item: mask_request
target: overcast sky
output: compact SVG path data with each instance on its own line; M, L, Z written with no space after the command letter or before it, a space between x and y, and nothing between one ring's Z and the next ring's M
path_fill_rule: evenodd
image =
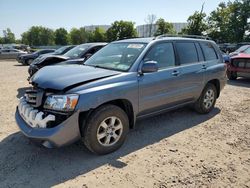
M159 19L160 17L170 22L186 22L187 18L195 11L200 10L204 1L205 3L204 11L208 14L215 9L222 0L158 0L87 0L0 0L0 36L2 36L2 30L9 28L14 32L17 38L20 38L21 33L27 30L32 26L39 25L55 29L61 27L63 27L69 30L73 27L81 27L87 25L95 25L110 24L116 20L123 20L132 21L136 23L137 26L145 23L145 19L148 14L155 14Z

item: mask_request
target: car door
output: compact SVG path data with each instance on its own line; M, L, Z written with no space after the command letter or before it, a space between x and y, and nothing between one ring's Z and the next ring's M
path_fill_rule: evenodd
M1 53L1 58L5 59L8 58L10 57L8 57L9 55L9 51L11 50L6 49L4 50L2 50Z
M17 56L19 52L17 50L13 49L14 50L10 50L9 56L11 56L9 57L15 59Z
M150 61L156 61L159 68L158 72L150 73L145 73L138 77L139 89L139 112L140 110L139 116L147 114L153 112L175 105L178 100L179 80L178 76L179 68L175 66L176 59L174 50L173 43L169 42L162 42L154 45L148 52L143 59L143 63Z
M204 58L200 47L199 44L193 41L176 41L175 46L177 52L178 58L178 63L180 68L179 81L180 81L178 85L180 87L179 91L181 94L180 98L183 100L189 101L196 100L199 96L204 86L204 83L206 67L204 60Z

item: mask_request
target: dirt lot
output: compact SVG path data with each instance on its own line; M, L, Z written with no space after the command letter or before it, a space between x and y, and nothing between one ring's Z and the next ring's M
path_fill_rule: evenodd
M49 187L53 186L64 187L179 187L250 187L250 80L243 79L228 83L217 102L215 109L209 115L200 115L187 108L164 114L137 122L137 128L130 133L124 146L117 152L104 156L96 156L90 153L82 146L80 142L64 148L56 149L47 149L36 146L32 143L19 132L14 119L14 114L18 99L29 86L27 80L27 67L18 65L16 61L0 61L0 156L0 187Z

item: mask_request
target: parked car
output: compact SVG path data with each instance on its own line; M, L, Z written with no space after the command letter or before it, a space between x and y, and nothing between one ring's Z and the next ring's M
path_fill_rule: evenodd
M227 76L229 80L235 80L238 78L236 77L241 77L250 78L250 53L249 54L245 53L241 53L235 56L231 57L231 61L227 64ZM249 53L250 52L250 48L247 49L249 49Z
M34 74L40 69L45 66L58 64L59 63L68 60L73 60L71 59L75 60L70 62L81 62L82 64L84 60L86 60L92 55L108 43L86 43L77 46L70 50L66 53L63 55L52 55L44 57L43 57L37 61L34 61L30 66L28 70L30 77ZM76 61L75 61L76 59L80 59Z
M31 78L32 90L27 90L25 95L21 98L17 108L16 117L17 124L24 135L39 142L46 147L60 147L71 143L82 138L84 144L91 151L97 154L105 154L115 151L123 144L130 129L135 127L136 119L150 116L191 104L198 113L205 114L213 110L215 103L226 82L226 66L217 45L213 41L207 40L160 36L162 37L130 39L112 42L89 58L83 65L70 65L66 66L58 65L45 67L40 70Z
M0 59L16 59L17 57L17 56L26 54L28 53L20 50L14 49L1 49L0 52Z
M32 62L34 64L43 60L43 59L47 59L45 58L58 55L63 55L76 46L74 45L67 45L69 46L64 46L59 48L53 52L52 53L48 53L43 55L41 55Z
M239 54L242 53L250 54L250 45L246 45L242 46L235 51L229 54L230 56L231 57Z
M41 55L55 52L55 50L53 49L42 49L44 50L39 50L33 53L29 54L21 55L16 58L16 60L20 63L24 65L30 65L33 61L33 60L37 58Z

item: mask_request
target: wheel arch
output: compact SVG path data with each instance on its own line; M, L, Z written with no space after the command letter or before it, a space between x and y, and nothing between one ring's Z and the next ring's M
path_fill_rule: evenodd
M79 114L79 129L81 133L81 135L83 135L81 126L85 126L86 122L86 121L93 111L98 108L104 105L110 104L115 105L121 108L127 114L129 121L129 128L132 129L134 128L135 123L134 110L132 104L129 100L125 99L115 99L117 100L112 100L104 103L98 106L94 109L91 109L87 111L81 112Z
M212 84L216 87L217 93L217 99L220 95L220 81L217 79L213 79L207 82L208 83Z

